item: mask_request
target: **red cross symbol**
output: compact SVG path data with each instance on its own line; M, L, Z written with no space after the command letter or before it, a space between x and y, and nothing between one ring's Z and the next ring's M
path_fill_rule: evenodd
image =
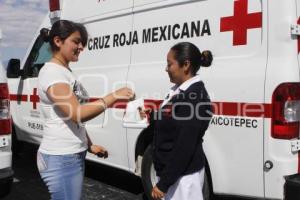
M33 109L36 109L37 105L37 104L40 100L39 96L37 94L37 88L33 88L33 95L30 95L30 102L34 103L33 104Z
M246 45L247 43L247 31L248 29L261 28L262 26L262 12L250 13L248 13L248 0L235 0L234 3L234 14L233 16L225 17L221 18L220 28L220 32L233 31L233 46L242 45Z

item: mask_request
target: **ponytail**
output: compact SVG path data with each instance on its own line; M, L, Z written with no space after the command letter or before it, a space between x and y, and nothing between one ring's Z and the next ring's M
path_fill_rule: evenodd
M208 67L211 66L212 60L213 62L213 57L211 51L207 50L204 50L201 54L201 59L200 57L201 63L200 65L204 67Z
M88 34L86 29L82 24L73 22L68 20L57 20L52 26L51 30L44 28L43 27L40 31L40 35L43 39L45 42L49 42L52 52L58 51L59 49L54 42L54 38L57 36L58 37L63 41L68 38L71 34L77 31L80 33L81 37L81 42L83 46L86 46L87 42Z
M46 28L42 28L40 31L40 35L43 40L43 41L48 42L49 42L50 38L50 34L49 36L50 30Z

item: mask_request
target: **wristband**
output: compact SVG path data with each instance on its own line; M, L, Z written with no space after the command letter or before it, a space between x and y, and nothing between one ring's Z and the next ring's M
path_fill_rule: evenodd
M104 127L105 115L105 110L107 109L107 105L104 99L105 98L99 98L99 100L103 102L103 109L104 115L102 123L102 129Z
M103 98L99 98L100 101L102 101L104 109L105 111L107 109L107 105L104 99Z

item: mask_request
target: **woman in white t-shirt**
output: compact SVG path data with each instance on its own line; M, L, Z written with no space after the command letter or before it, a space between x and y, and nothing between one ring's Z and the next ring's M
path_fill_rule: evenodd
M133 91L128 88L122 88L94 102L88 102L88 95L69 67L69 63L78 61L79 55L86 45L87 41L87 32L84 26L80 24L65 20L59 20L53 24L51 30L43 29L41 35L45 41L50 43L52 54L51 60L45 64L39 73L38 82L38 88L41 104L41 109L45 120L43 138L37 154L37 162L40 175L47 186L53 200L63 199L68 200L79 200L81 196L84 173L84 163L86 151L100 156L107 157L108 153L104 148L98 145L94 145L89 138L83 123L84 122L93 118L102 113L106 108L110 106L118 100L130 100L134 95Z

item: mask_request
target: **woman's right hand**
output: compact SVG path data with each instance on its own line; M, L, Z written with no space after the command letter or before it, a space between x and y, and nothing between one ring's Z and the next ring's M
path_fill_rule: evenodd
M124 88L119 89L114 92L113 93L112 95L118 100L127 100L129 101L134 100L135 96L135 94L132 89L131 89L127 87L122 87Z
M152 109L150 108L142 109L144 108L138 107L138 109L141 119L145 119L145 118L149 119L150 114L152 111Z

